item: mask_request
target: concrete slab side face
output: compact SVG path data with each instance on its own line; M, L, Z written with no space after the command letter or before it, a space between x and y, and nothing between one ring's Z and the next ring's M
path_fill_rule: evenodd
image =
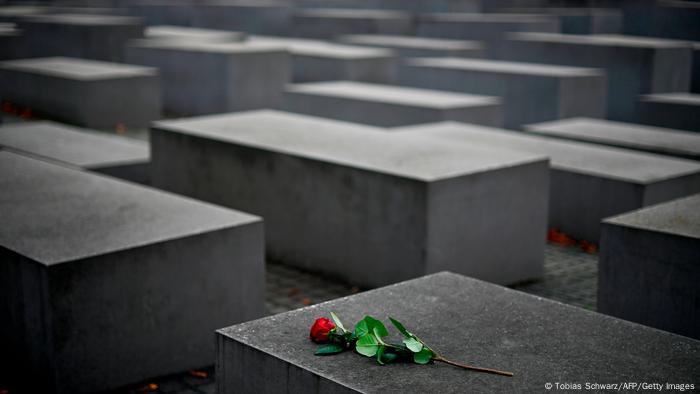
M700 194L665 203L609 219L604 222L601 243L598 300L598 307L601 312L693 338L700 339L700 311L698 307L700 296L697 286L700 275L698 264L700 260Z
M638 118L641 123L655 126L681 129L696 132L700 132L700 95L696 94L680 93L668 93L664 94L658 94L644 95L639 97L638 108Z
M2 347L10 350L10 381L22 381L31 391L65 393L101 391L139 382L144 379L208 365L213 357L211 330L232 320L243 321L264 315L264 267L262 223L258 218L102 176L2 151L0 155L1 191L0 214L9 225L0 228L0 282L6 285L0 289L3 326ZM193 309L185 316L180 312L184 309Z
M389 392L464 392L487 393L517 391L539 392L548 381L618 382L620 378L631 381L641 373L658 380L690 381L699 373L697 360L700 356L700 342L687 338L536 297L450 273L441 273L223 329L218 331L217 385L219 393L274 393L287 386L301 392L332 392L355 393L376 392L378 381L384 382ZM330 311L337 313L348 326L368 313L385 321L391 316L405 323L408 329L447 357L514 372L513 378L471 373L441 364L424 367L403 363L388 366L369 365L369 360L351 351L333 356L332 360L312 355L316 346L308 340L308 328L315 318L328 315ZM619 368L599 368L602 356ZM249 369L264 370L265 374L251 374ZM575 362L570 361L572 352L580 355ZM276 334L281 331L288 333L283 340Z

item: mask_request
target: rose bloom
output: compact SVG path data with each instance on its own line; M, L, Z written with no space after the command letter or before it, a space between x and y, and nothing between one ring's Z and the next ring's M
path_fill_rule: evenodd
M312 326L310 332L310 339L314 342L319 343L323 343L328 341L328 336L331 330L335 329L335 324L330 320L324 317L317 319Z

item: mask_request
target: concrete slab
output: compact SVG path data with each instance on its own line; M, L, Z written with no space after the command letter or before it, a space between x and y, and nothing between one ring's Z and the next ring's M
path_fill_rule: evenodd
M402 10L415 13L428 12L477 12L481 11L481 0L434 0L430 1L418 0L298 0L297 2L300 6L308 8L330 7L348 9L348 8Z
M157 25L155 26L150 26L145 29L145 38L149 39L170 40L182 41L183 40L191 40L201 42L240 42L246 40L247 34L243 32L239 32L198 28L170 25Z
M262 223L259 218L100 175L0 151L0 215L6 225L0 226L0 338L3 349L2 373L29 392L78 393L99 391L210 364L215 354L211 333L217 327L262 316L264 312L264 272Z
M66 122L92 128L102 128L113 129L120 125L128 127L142 127L159 118L161 109L158 70L153 68L90 60L60 57L13 60L0 62L0 86L4 99L30 108L35 111Z
M26 52L27 50L24 44L23 36L21 30L15 28L13 23L0 23L0 60L17 59L27 57Z
M272 260L335 276L357 285L377 286L447 268L498 283L512 283L541 275L548 186L548 164L540 155L524 154L496 149L468 149L408 136L399 137L378 128L276 111L254 111L245 113L217 115L155 123L151 131L153 182L159 188L265 216L268 257Z
M148 142L72 127L52 122L43 121L11 124L0 127L0 148L20 152L25 155L35 156L39 158L93 171L144 184L149 184L149 171L150 155Z
M192 26L206 28L241 31L253 34L286 35L290 33L290 29L292 17L292 7L288 2L267 0L239 0L235 1L225 0L206 0L197 2L192 15Z
M394 51L401 57L479 57L484 55L484 45L479 41L457 40L404 36L382 35L372 34L374 35L345 35L338 37L338 41L345 44L390 49Z
M0 7L0 23L15 23L27 17L46 14L51 11L49 7L40 5L9 5Z
M140 0L137 2L130 2L125 6L129 15L142 18L145 25L167 25L192 26L195 2L192 0Z
M288 85L285 91L285 99L283 107L287 111L382 127L393 127L450 120L493 126L501 126L503 122L502 109L498 98L440 91L344 81Z
M604 218L695 193L700 192L700 164L692 161L664 157L645 153L578 142L570 142L487 127L448 122L400 128L394 130L417 135L429 140L437 140L476 148L486 146L544 155L550 157L551 169L551 179L549 217L549 226L560 230L577 239L597 242L600 235L600 222Z
M690 44L676 41L640 37L609 35L570 35L535 33L516 33L508 35L503 58L517 61L603 68L607 72L608 82L607 118L620 121L635 121L637 96L641 94L667 92L687 91L690 83L690 71L691 53Z
M413 33L414 28L412 14L399 11L363 9L346 9L319 8L301 10L294 13L293 20L293 30L295 34L301 37L325 39L331 39L341 35L354 34L369 34L408 35Z
M161 91L164 110L169 113L180 115L195 115L273 107L280 103L285 84L289 82L289 54L284 48L274 45L251 43L233 43L201 42L184 39L182 40L146 40L132 41L126 49L127 59L129 63L154 67L158 69L162 78Z
M498 57L502 49L502 42L506 33L511 32L542 32L559 33L561 24L556 16L544 14L515 14L495 13L491 14L475 13L451 13L441 13L423 14L418 16L416 32L418 36L441 38L460 39L483 41L486 45L486 49L489 57Z
M336 80L345 80L384 83L394 83L397 77L397 61L396 54L389 50L337 44L319 40L301 39L267 36L249 36L249 42L282 46L290 52L292 59L292 81L297 82L310 82Z
M548 120L566 118L574 116L603 117L605 113L606 87L606 79L604 74L595 69L478 59L436 58L417 58L404 61L400 69L399 80L401 84L411 86L501 97L503 100L504 126L517 129L526 124Z
M693 338L700 339L700 290L697 285L700 280L700 194L661 204L605 220L602 228L598 297L598 308L601 312Z
M687 338L450 273L440 273L223 329L217 331L218 355L216 369L218 393L275 393L288 388L293 392L392 393L424 393L429 392L464 393L542 392L548 383L553 390L575 391L563 385L580 384L583 391L586 384L618 384L634 381L640 375L653 382L693 382L700 373L700 342ZM332 310L349 326L369 314L389 323L387 316L394 317L445 357L471 364L508 370L514 373L513 378L466 371L443 364L420 365L399 363L382 366L351 351L328 357L313 356L316 346L308 338L309 327L317 317L328 316ZM602 386L590 386L589 391L606 391ZM399 338L392 327L392 342ZM612 367L601 369L601 363ZM250 373L251 369L265 374Z
M690 91L694 93L700 93L700 42L693 42L692 45L693 54L692 57L691 84Z
M700 160L700 134L673 129L655 127L597 119L585 118L573 118L563 120L527 125L523 129L534 134L555 138L593 143L636 150L688 159Z
M638 108L639 114L639 121L642 123L656 126L688 130L698 132L700 132L700 94L680 93L671 93L644 95L639 98Z
M531 7L525 8L508 8L500 10L500 12L520 14L534 13L535 14L547 14L556 16L559 20L562 34L622 34L623 26L623 17L621 9L611 8L581 7L558 7L546 6L548 7L536 8Z
M132 17L103 15L71 14L53 14L36 16L22 19L18 24L19 28L24 32L26 44L32 57L61 56L119 62L124 61L124 47L127 41L143 37L143 25L141 19Z

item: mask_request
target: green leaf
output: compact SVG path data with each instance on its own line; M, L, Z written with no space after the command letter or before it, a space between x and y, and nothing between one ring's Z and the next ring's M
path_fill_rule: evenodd
M407 338L409 338L413 336L404 326L402 323L395 319L391 317L389 317L390 320L392 324L396 327L399 332Z
M382 360L382 356L383 356L386 349L386 347L382 345L380 347L379 345L377 352L376 357L378 364L383 365L384 365L384 362Z
M414 354L414 362L418 364L426 364L430 362L433 356L433 352L426 348L424 348L419 352Z
M347 331L338 317L334 312L330 312L331 317L337 327L340 329L341 333L342 334L346 332Z
M357 340L356 345L356 351L361 354L367 357L372 357L376 355L378 351L379 346L376 337L372 334L367 334Z
M409 350L415 353L419 353L423 348L423 344L415 338L414 337L410 337L403 340L403 342Z
M377 336L382 337L388 336L389 334L387 329L382 322L370 316L365 316L363 320L366 324L370 332L375 332L375 327L378 331Z
M342 346L338 344L327 344L318 347L314 354L317 355L329 355L339 353L346 349Z
M369 333L369 328L366 321L363 319L356 324L355 329L355 335L358 339L363 337Z
M388 363L396 359L397 358L397 354L396 353L386 352L384 354L383 352L382 358L385 363Z

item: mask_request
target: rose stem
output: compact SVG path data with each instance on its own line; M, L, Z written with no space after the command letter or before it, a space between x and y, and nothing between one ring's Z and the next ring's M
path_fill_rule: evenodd
M458 363L444 358L440 356L435 356L434 360L465 369L470 370L481 372L494 374L511 377L514 376L512 372L503 371L494 369L476 367Z

